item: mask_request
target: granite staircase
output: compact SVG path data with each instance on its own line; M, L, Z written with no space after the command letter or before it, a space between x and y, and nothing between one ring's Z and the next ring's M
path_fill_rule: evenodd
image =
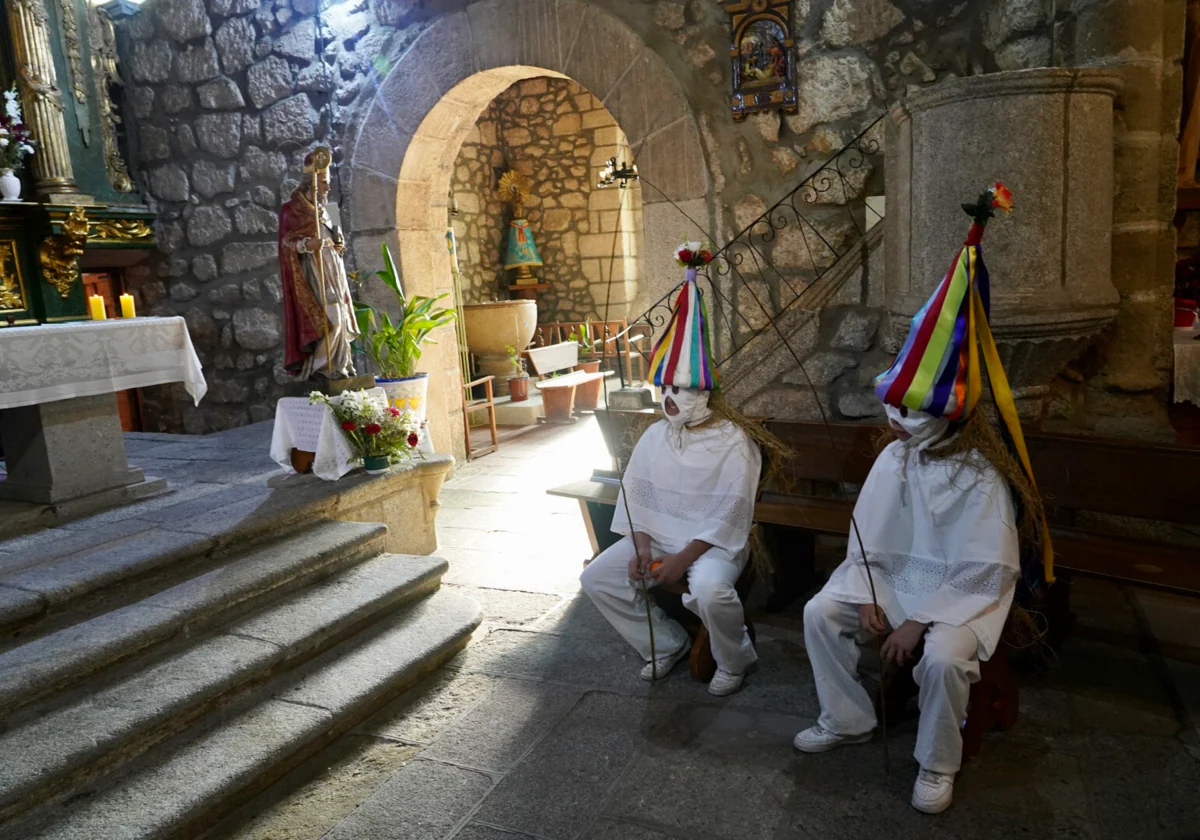
M125 571L98 583L85 567L76 577L92 583L64 588L49 606L36 612L0 608L0 838L104 838L180 838L196 836L460 651L481 619L479 607L470 599L438 589L447 564L439 558L384 553L385 525L316 519L302 527L243 534L223 552L214 553L208 544L158 546L159 557L144 549L144 562L116 564ZM137 536L123 549L136 554Z

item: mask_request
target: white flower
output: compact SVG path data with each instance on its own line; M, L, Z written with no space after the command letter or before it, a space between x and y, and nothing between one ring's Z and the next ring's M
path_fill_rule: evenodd
M8 138L4 137L0 139L0 148L7 148L10 142Z
M9 132L6 128L0 127L0 137L3 137L8 136Z
M27 155L32 155L34 151L33 147L28 144L22 143L18 145L21 152Z

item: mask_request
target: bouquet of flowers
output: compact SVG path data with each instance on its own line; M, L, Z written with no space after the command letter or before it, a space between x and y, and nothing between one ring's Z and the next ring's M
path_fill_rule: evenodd
M418 426L409 412L402 412L373 397L365 390L347 392L333 397L315 391L310 394L310 404L323 403L329 406L346 436L351 442L357 455L365 461L383 459L390 461L420 457Z
M678 265L682 267L699 268L711 262L713 258L711 251L707 249L707 242L684 242L676 251L676 260Z
M4 104L3 112L0 116L0 170L8 169L15 170L20 169L24 158L34 153L34 141L31 134L24 124L16 86L14 85L11 89L3 92Z

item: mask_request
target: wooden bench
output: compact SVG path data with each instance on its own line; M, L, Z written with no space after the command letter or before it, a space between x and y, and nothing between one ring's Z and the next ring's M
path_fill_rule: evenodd
M615 320L586 322L587 330L593 348L582 353L581 359L585 361L599 360L602 368L609 362L622 368L626 385L633 382L633 364L638 364L639 379L644 378L647 365L645 359L650 347L651 328L645 324L627 325L625 318ZM585 322L550 322L537 325L533 341L533 347L545 347L568 341L572 334L581 335Z
M1056 570L1100 576L1132 584L1200 595L1200 550L1103 532L1094 524L1106 517L1126 517L1200 528L1200 505L1195 504L1196 477L1200 475L1200 447L1169 446L1074 436L1031 434L1026 436L1034 471L1044 498L1056 553ZM790 527L806 533L848 534L856 488L839 484L861 485L873 462L882 427L845 424L770 421L766 425L795 452L787 464L779 465L780 478L762 490L755 511L757 522Z
M604 378L612 375L612 371L594 372L575 370L580 364L578 356L579 346L574 342L564 342L550 346L530 348L526 353L536 374L542 377L551 376L534 383L542 395L546 422L565 423L574 421L573 411L585 412L596 410ZM553 375L565 370L573 371L564 375Z

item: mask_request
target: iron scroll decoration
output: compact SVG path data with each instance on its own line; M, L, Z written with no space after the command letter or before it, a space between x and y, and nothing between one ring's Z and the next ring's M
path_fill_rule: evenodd
M782 110L792 113L797 111L798 104L796 86L795 47L792 29L792 0L736 0L725 4L725 10L731 17L731 40L730 51L733 85L731 104L734 121L741 121L747 114L769 110Z

